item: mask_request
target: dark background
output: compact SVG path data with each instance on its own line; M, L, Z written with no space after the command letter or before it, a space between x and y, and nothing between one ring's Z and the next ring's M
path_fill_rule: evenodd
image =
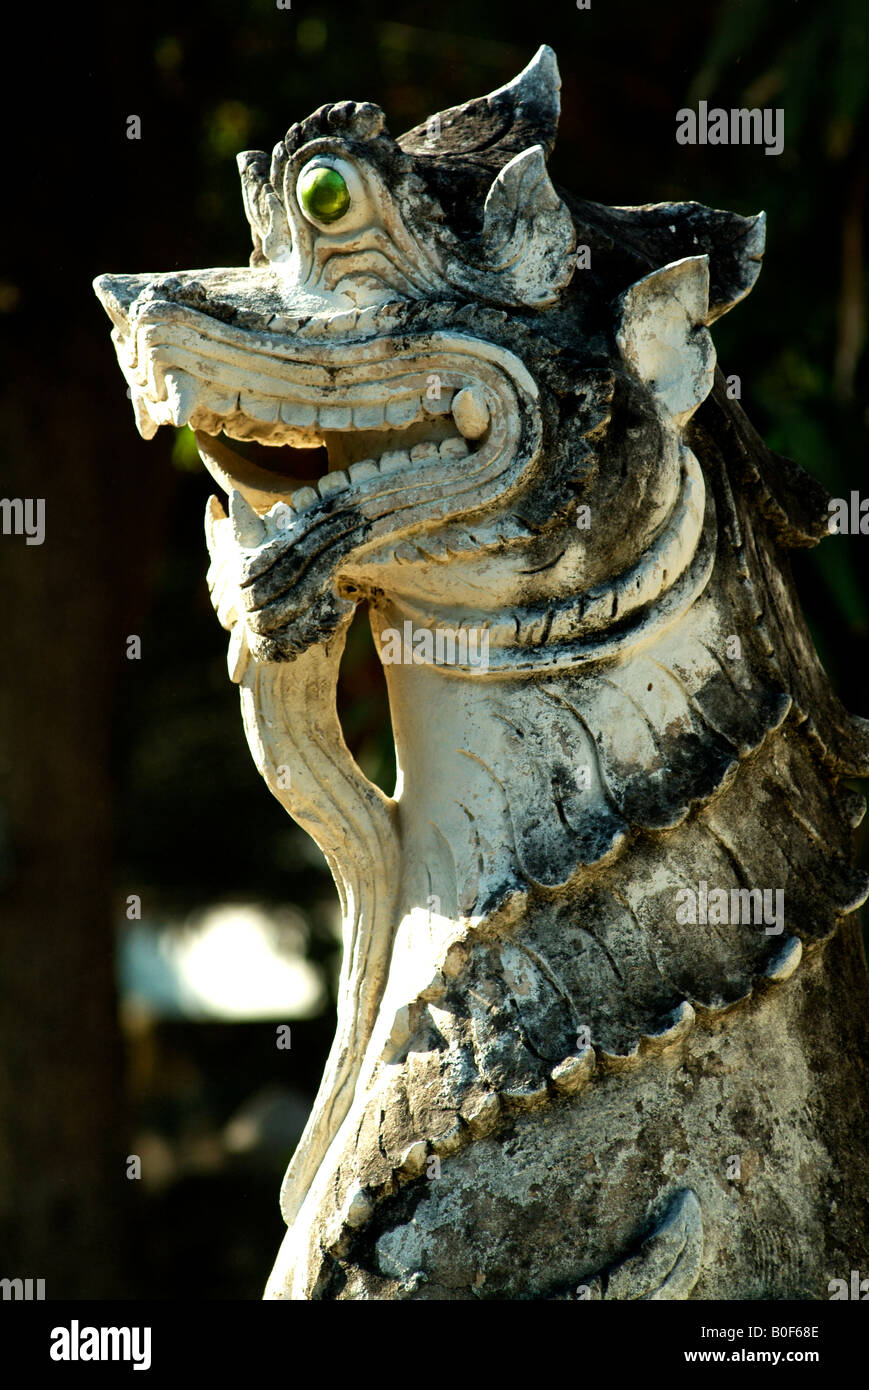
M498 87L522 68L542 41L556 48L563 76L561 136L550 166L555 181L595 201L622 204L689 198L744 213L768 211L768 258L753 295L713 329L723 370L741 376L743 406L771 445L802 463L838 497L868 486L864 230L869 52L865 1L726 0L701 6L631 0L496 6L478 1L388 4L202 0L194 4L34 8L29 28L8 43L4 66L6 206L0 283L2 496L46 498L45 545L0 536L0 1278L45 1277L49 1297L258 1298L282 1233L276 1198L299 1115L311 1101L331 1035L332 1012L294 1023L292 1050L277 1051L274 1022L195 1022L119 1007L112 956L129 894L140 895L146 918L163 922L224 900L296 905L304 917L306 954L334 974L336 896L322 861L262 786L249 758L225 664L225 638L208 604L201 516L212 485L182 432L164 429L147 446L137 436L104 316L89 287L96 273L244 264L250 250L233 157L241 148L270 148L290 124L326 101L354 98L382 104L394 136L440 109ZM869 715L866 680L869 537L836 537L797 559L801 596L828 670L848 708ZM348 740L367 773L391 791L392 766L381 677L363 626L354 627L345 662L341 703ZM759 147L678 147L675 112L703 97L713 104L784 107L785 152L772 158ZM240 1109L249 1119L246 1145L227 1139ZM126 660L127 635L142 636L142 660ZM127 1179L127 1155L143 1156L142 1180ZM126 139L129 115L141 117L141 140Z

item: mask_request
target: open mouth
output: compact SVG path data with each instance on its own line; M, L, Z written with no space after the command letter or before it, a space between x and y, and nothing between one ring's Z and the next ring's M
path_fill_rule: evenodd
M270 275L250 281L250 271L213 271L167 281L160 277L103 277L97 289L115 326L113 336L143 438L151 438L161 425L191 426L204 464L223 490L236 494L296 545L311 532L337 556L422 528L438 527L505 501L538 456L542 432L536 383L518 358L501 345L478 338L453 322L454 304L432 307L422 328L404 302L349 311L322 312L316 303L290 321Z
M400 412L389 401L377 412L369 406L365 412L365 424L378 412L383 418L384 429L363 428L356 424L362 412L333 405L310 410L311 422L293 426L280 418L271 430L239 413L214 433L215 420L202 421L200 412L194 411L190 424L206 426L194 429L197 445L205 466L227 493L237 488L256 511L269 510L278 500L295 516L352 488L378 478L393 480L397 475L414 473L427 465L456 465L469 456L488 430L488 412L472 388L431 399L426 396L402 400ZM280 414L302 413L287 406Z
M396 304L352 313L313 314L290 321L285 314L270 314L275 293L269 277L263 291L265 308L246 317L256 321L242 327L235 320L245 274L220 270L205 278L218 280L222 297L212 303L200 282L188 274L165 281L157 277L102 277L97 290L115 326L114 339L128 382L140 432L149 439L162 424L193 428L204 464L227 492L237 489L258 512L282 500L298 514L351 488L371 494L371 479L455 465L488 442L499 382L482 382L464 339L460 356L448 353L446 368L434 360L423 370L410 343L390 344L390 334L402 325Z

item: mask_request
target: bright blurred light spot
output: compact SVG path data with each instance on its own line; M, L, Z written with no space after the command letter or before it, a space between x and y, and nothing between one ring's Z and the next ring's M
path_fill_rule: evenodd
M269 910L258 904L222 904L196 915L184 925L159 927L146 922L123 925L118 944L120 986L125 1013L147 1012L155 1016L230 1020L313 1018L323 1008L327 993L322 970L302 954L308 930L303 918L291 909Z
M180 65L183 57L182 45L176 36L169 35L157 43L154 53L156 65L164 74L174 73Z
M15 311L20 303L21 297L21 292L18 286L8 281L0 281L0 313L10 313Z
M317 53L323 50L327 42L328 32L326 24L322 19L315 17L308 17L299 22L296 33L296 45L301 54L310 55Z
M208 137L212 151L220 158L233 157L240 149L244 149L253 123L253 113L241 101L229 100L219 104L214 110L208 125Z
M194 434L188 425L182 428L176 428L172 449L171 460L174 467L180 471L187 472L198 472L205 471L198 450Z

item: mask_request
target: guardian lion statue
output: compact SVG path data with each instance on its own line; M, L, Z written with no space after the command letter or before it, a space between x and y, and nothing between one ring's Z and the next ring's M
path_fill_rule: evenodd
M829 502L819 484L763 445L717 367L710 326L751 291L761 267L765 222L688 202L609 208L556 189L546 171L560 112L556 56L544 46L514 81L393 139L378 106L342 100L293 125L272 152L238 156L253 249L250 267L103 277L97 281L142 435L188 424L229 508L212 497L206 518L211 588L253 758L273 794L325 852L342 902L343 956L335 1040L307 1128L286 1174L280 1202L288 1229L265 1293L268 1299L556 1300L819 1299L854 1267L868 1268L865 1094L869 1002L856 913L868 890L850 855L864 801L841 780L869 773L869 724L842 709L817 659L789 577L788 553L825 536ZM348 752L336 712L336 686L348 625L364 604L385 669L399 773L393 797L372 786Z

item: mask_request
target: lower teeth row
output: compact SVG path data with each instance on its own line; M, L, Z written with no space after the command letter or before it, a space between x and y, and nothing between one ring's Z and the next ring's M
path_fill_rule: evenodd
M398 449L386 451L379 460L365 459L350 465L348 470L337 470L324 475L315 486L305 486L292 494L292 503L278 502L268 514L284 530L292 523L292 518L318 501L344 490L354 483L359 483L376 476L386 476L410 470L413 466L435 461L456 462L469 454L468 443L462 437L452 437L437 444L433 442L417 444L409 450Z

